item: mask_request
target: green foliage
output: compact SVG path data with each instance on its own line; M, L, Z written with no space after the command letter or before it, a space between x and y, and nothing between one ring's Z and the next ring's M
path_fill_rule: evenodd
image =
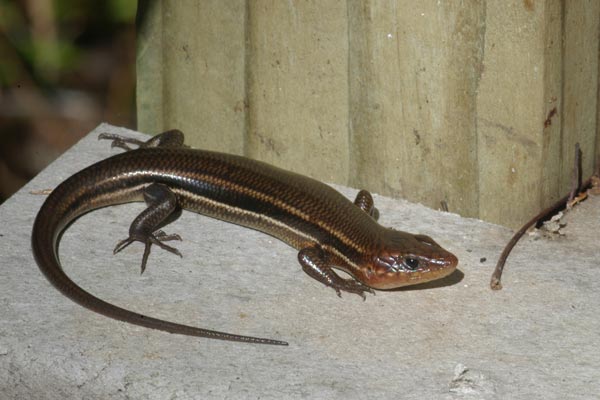
M62 72L67 72L76 68L89 42L100 40L111 36L117 25L131 24L135 18L137 2L132 0L117 0L101 1L87 0L74 2L70 0L55 0L50 3L18 2L7 0L0 0L0 78L0 87L10 87L25 79L32 80L42 87L53 86Z

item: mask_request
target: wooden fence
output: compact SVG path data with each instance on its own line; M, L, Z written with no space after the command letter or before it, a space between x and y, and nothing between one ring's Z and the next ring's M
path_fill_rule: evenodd
M555 0L451 1L425 0L357 1L168 0L163 2L140 1L138 37L138 129L154 133L175 127L185 131L192 146L248 155L329 182L334 182L423 203L436 209L445 200L452 212L515 227L569 190L575 142L582 144L584 177L589 176L600 153L598 134L598 75L600 2Z

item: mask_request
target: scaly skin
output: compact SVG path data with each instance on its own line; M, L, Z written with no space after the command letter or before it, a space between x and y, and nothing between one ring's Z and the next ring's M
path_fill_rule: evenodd
M455 271L458 259L427 236L410 234L381 226L376 221L377 212L370 193L362 190L353 203L332 188L316 180L243 157L187 148L183 147L183 135L178 131L168 131L146 142L106 135L101 138L113 139L113 146L129 149L128 143L139 145L139 149L128 151L99 162L73 175L57 187L48 197L38 214L33 227L32 246L35 259L47 279L63 294L82 306L111 318L150 328L186 335L254 343L286 345L282 341L231 334L177 324L152 318L117 307L93 296L79 287L63 271L58 258L58 244L63 231L69 223L85 213L98 208L133 201L146 201L148 208L137 217L131 225L128 238L118 243L115 253L134 241L142 241L146 246L141 266L144 271L152 243L179 255L179 251L163 242L181 239L176 235L168 235L159 229L175 218L182 208L265 232L285 242L299 250L298 259L304 271L310 276L335 290L339 294L344 291L361 295L374 289L389 289L426 282L446 276ZM352 278L344 279L334 273L335 268L351 274Z

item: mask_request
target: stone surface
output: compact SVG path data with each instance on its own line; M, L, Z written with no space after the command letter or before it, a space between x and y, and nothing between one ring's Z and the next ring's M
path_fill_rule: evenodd
M290 347L250 345L172 335L114 321L88 311L59 294L41 275L31 255L30 236L33 220L45 197L31 192L51 188L81 168L117 152L95 138L100 131L136 134L103 124L0 207L0 398L5 399L124 399L128 398L173 399L401 398L406 399L588 399L600 393L600 345L598 235L600 228L600 197L592 197L566 215L565 237L553 239L526 237L515 249L506 266L503 291L492 292L487 285L496 260L512 232L505 228L381 196L374 196L383 224L404 230L428 234L460 258L459 272L438 284L370 295L366 301L348 294L341 298L304 274L297 263L295 250L266 235L188 212L164 230L182 234L184 240L178 245L184 259L154 249L146 273L140 277L141 245L135 244L113 257L114 242L126 236L130 220L145 207L140 203L104 208L80 218L64 234L59 255L66 271L82 287L110 302L153 316L193 325L290 341ZM339 187L350 198L357 190Z

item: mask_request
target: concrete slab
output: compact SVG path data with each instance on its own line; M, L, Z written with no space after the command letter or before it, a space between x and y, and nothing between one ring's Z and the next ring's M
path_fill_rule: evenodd
M297 263L295 250L266 235L187 212L166 230L182 234L184 241L179 246L184 259L154 249L146 273L140 277L141 244L133 245L114 257L111 252L116 241L126 236L130 220L143 208L142 204L121 205L93 212L76 221L63 236L60 258L69 275L85 289L111 302L156 317L208 328L287 340L290 347L250 345L172 335L114 321L83 309L58 293L41 275L31 255L30 236L33 220L45 197L30 192L53 187L76 171L117 151L95 138L102 131L134 135L132 131L101 125L0 207L0 399L118 399L135 398L158 399L256 399L311 398L346 399L590 399L600 394L600 306L598 249L600 225L600 197L591 197L567 216L566 236L554 240L526 238L514 251L505 270L504 290L494 293L487 287L494 263L512 232L505 228L375 195L383 224L430 235L460 258L459 272L440 283L420 288L378 293L363 302L358 296L345 295L341 300L331 291L304 275ZM345 195L354 196L356 189L339 188Z

